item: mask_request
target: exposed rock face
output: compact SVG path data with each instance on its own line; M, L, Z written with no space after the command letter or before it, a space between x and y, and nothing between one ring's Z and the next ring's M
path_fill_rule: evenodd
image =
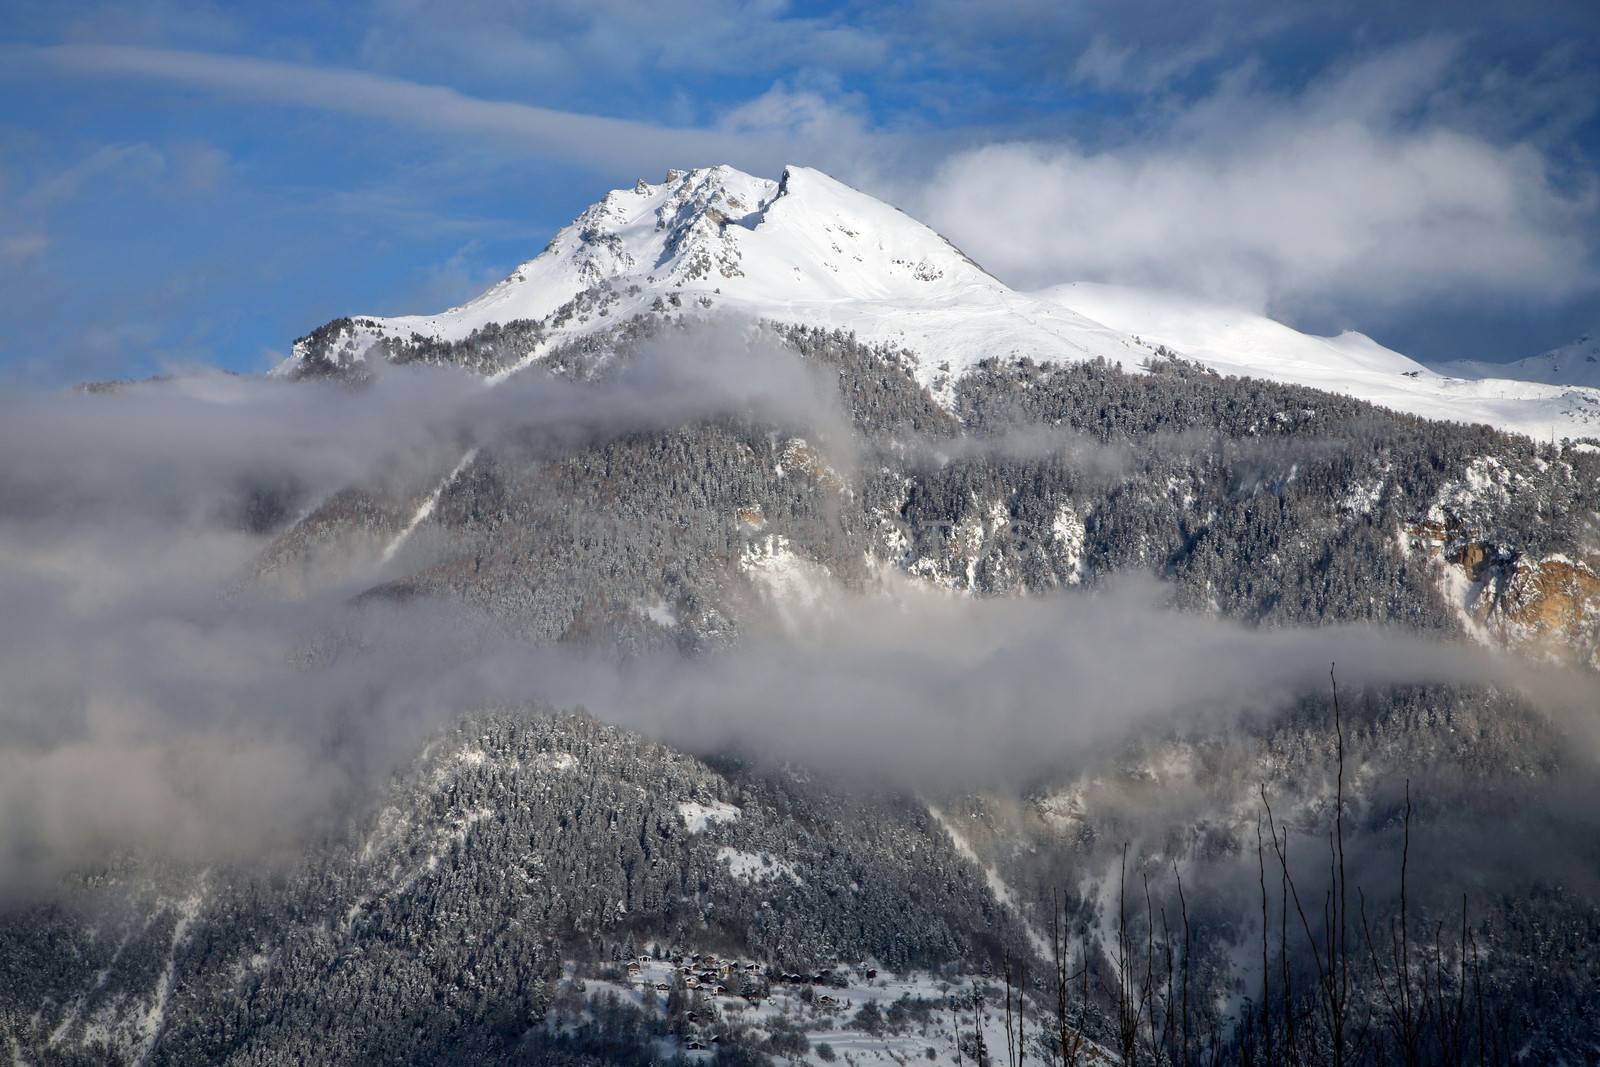
M1452 517L1444 521L1426 520L1410 523L1405 530L1412 548L1425 550L1441 569L1445 595L1462 613L1463 621L1477 637L1509 650L1600 670L1600 553L1576 559L1560 553L1534 557L1488 540L1476 539Z
M1552 556L1537 560L1519 558L1482 566L1477 595L1468 605L1474 619L1493 633L1508 647L1600 669L1600 577L1592 564L1560 556Z

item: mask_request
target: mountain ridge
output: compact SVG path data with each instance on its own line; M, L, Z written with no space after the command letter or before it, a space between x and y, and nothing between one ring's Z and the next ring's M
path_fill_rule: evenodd
M939 234L898 210L809 168L789 166L777 182L722 166L668 173L664 182L613 190L560 231L538 256L471 301L435 315L357 318L330 338L303 337L279 372L290 374L331 347L342 366L364 359L374 345L418 340L457 344L481 330L510 323L539 323L541 336L514 360L491 371L494 381L540 359L557 341L599 333L642 314L689 319L714 311L797 325L850 329L867 342L900 345L918 354L921 383L930 385L944 363L957 374L986 358L1045 353L1135 363L1147 354L1129 339L1066 309L1033 300L1008 288Z
M915 379L948 407L951 382L988 359L1064 362L1103 359L1137 371L1162 346L1221 372L1325 388L1423 417L1490 425L1541 439L1592 436L1600 426L1600 389L1444 374L1355 333L1317 339L1255 314L1161 292L1075 283L1031 294L1012 289L931 228L894 207L811 168L791 164L776 181L722 166L669 171L662 182L612 190L560 231L540 253L474 299L436 314L339 319L298 340L276 375L347 372L379 347L397 362L420 358L467 363L494 382L541 360L566 340L600 345L642 318L696 319L731 314L776 324L847 330L865 342L908 351ZM1219 330L1219 316L1237 321Z
M1510 378L1551 385L1578 386L1586 388L1600 388L1600 331L1588 331L1572 341L1539 354L1504 363L1495 363L1472 360L1445 361L1431 364L1438 373L1470 379L1497 377Z

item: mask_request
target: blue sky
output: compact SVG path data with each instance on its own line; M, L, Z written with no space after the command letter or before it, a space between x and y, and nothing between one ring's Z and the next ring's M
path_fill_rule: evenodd
M558 227L610 188L675 167L727 162L772 175L787 161L816 164L936 225L999 275L1022 287L1086 278L1179 288L1256 306L1306 329L1359 328L1419 358L1517 358L1600 326L1600 19L1593 4L1412 4L1289 5L1264 2L785 4L386 0L268 5L0 1L0 376L56 383L209 364L257 371L281 356L295 337L337 314L426 311L461 301L536 253Z

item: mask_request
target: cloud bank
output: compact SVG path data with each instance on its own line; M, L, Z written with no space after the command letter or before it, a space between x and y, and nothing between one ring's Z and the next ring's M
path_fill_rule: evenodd
M451 372L394 368L363 388L217 378L146 385L100 395L0 396L0 542L0 867L0 890L39 888L66 870L129 850L202 862L287 855L360 804L437 729L473 709L583 706L598 716L698 752L736 751L908 789L1008 786L1067 772L1134 733L1158 728L1206 733L1264 720L1324 685L1330 659L1351 688L1436 681L1522 687L1591 753L1600 751L1583 715L1593 690L1516 668L1486 653L1360 627L1262 631L1168 610L1159 587L1136 582L1077 597L981 601L931 593L891 577L867 593L824 587L810 610L774 610L770 625L752 622L734 648L688 660L675 654L617 657L566 647L531 647L457 604L361 597L353 580L289 602L237 580L266 545L237 506L252 485L297 485L302 506L349 483L427 484L471 446L512 447L557 453L618 435L725 416L826 426L825 437L846 436L828 382L751 332L667 337L589 385L526 374L493 389ZM1022 437L988 446L1031 455L1043 445ZM1084 462L1114 472L1116 456L1085 455Z
M106 394L0 390L0 496L0 524L77 522L90 527L112 515L138 513L177 524L233 518L226 510L257 489L295 489L301 497L317 497L347 485L374 483L403 491L414 479L449 467L466 449L513 442L521 448L567 449L618 432L666 429L694 419L744 415L784 426L804 425L843 445L851 434L833 383L755 325L731 319L689 331L668 331L586 384L537 373L516 375L493 389L467 371L373 362L373 379L364 386L211 375L126 385Z
M924 218L1001 276L1024 286L1082 279L1160 286L1276 311L1399 305L1471 294L1555 304L1596 287L1592 228L1599 201L1593 176L1562 176L1547 155L1530 143L1507 143L1450 121L1439 98L1462 55L1451 43L1431 40L1378 55L1290 94L1259 87L1246 69L1142 138L1095 149L1057 141L1018 141L984 145L950 156L919 195Z

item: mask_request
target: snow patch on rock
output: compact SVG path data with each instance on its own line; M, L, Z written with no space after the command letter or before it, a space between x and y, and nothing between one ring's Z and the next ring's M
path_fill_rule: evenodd
M733 879L749 884L781 878L786 878L800 884L804 882L793 863L778 858L767 852L753 852L725 846L717 850L718 862L727 864Z
M715 824L735 822L742 817L742 810L734 805L718 801L707 803L687 801L678 804L678 811L689 832L693 834L704 833Z
M822 609L832 585L832 576L826 568L802 556L791 547L787 536L773 534L752 539L742 550L739 567L777 607L785 622L793 625L804 616Z
M1062 504L1057 508L1052 524L1052 537L1062 553L1067 570L1065 582L1071 586L1082 583L1086 536L1086 525L1070 504Z

